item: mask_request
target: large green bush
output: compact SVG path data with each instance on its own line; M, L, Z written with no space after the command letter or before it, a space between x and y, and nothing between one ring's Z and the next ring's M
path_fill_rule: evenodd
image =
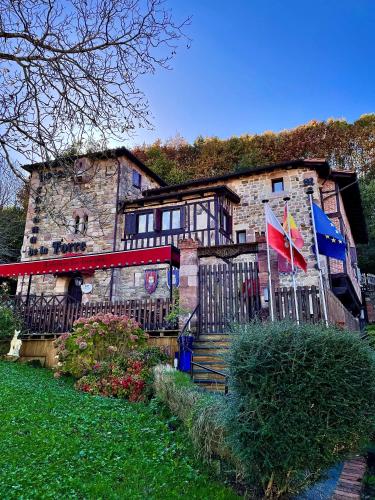
M242 463L247 481L259 487L266 496L275 498L291 495L319 477L320 473L350 454L362 450L375 425L375 361L373 351L356 334L317 325L298 325L285 323L255 323L250 325L239 327L234 339L229 360L232 386L232 398L227 417L228 436L234 453Z

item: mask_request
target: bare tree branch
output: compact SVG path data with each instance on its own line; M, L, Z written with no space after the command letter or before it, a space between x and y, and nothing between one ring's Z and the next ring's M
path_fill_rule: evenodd
M189 23L189 19L177 24L161 0L0 0L0 141L2 156L14 172L20 176L16 163L51 160L57 156L78 138L81 143L94 136L98 139L121 139L139 126L150 126L149 103L139 87L139 78L146 74L154 73L158 67L167 68L184 34L184 27Z

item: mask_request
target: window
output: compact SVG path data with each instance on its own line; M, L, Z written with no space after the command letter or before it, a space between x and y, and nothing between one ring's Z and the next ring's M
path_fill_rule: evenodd
M236 243L240 244L242 243L246 243L246 232L245 230L241 230L236 232Z
M141 188L141 179L142 179L141 175L138 171L134 170L132 172L132 181L133 187L135 187L139 189Z
M87 233L88 227L88 216L86 213L83 218L82 233L84 235L88 234Z
M137 215L137 233L146 233L153 232L154 228L154 216L153 212L146 212L148 213L144 213Z
M181 227L181 210L179 209L176 209L172 210L164 210L162 213L162 222L161 227L162 231L167 231L171 230L180 229Z
M283 192L284 190L284 185L283 178L278 178L280 179L273 179L272 182L272 192L276 193Z
M74 220L74 234L79 234L80 230L80 217L77 215Z
M222 209L220 213L220 229L223 231L227 234L231 234L232 232L232 219L230 215L226 209Z

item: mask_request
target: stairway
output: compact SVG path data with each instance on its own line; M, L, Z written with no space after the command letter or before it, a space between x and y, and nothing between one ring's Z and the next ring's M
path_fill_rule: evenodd
M226 384L223 376L206 370L205 368L216 370L223 373L227 373L227 366L225 358L229 348L230 338L228 334L201 334L193 345L193 352L192 361L203 366L197 366L193 365L193 381L201 387L211 391L224 393Z

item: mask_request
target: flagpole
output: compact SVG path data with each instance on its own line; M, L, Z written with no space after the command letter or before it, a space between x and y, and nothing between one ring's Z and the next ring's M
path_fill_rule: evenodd
M321 297L321 301L323 304L323 310L325 323L328 328L329 325L328 320L326 300L324 286L322 270L320 264L319 254L319 250L317 238L315 220L313 206L313 197L312 199L313 192L313 188L309 187L306 192L308 194L309 198L311 213L313 230L315 250L320 281Z
M265 199L261 201L264 204L265 208L266 236L267 257L268 273L269 296L270 312L271 320L273 323L274 319L273 295L272 287L271 270L270 252L268 236L268 225L266 211L266 207L268 203L268 199Z
M299 316L297 297L297 291L295 273L294 259L293 250L293 243L291 235L290 227L289 212L288 202L290 199L290 197L284 197L287 219L287 224L290 253L291 262L292 270L292 280L294 292L295 306L296 320L298 325L300 323Z

